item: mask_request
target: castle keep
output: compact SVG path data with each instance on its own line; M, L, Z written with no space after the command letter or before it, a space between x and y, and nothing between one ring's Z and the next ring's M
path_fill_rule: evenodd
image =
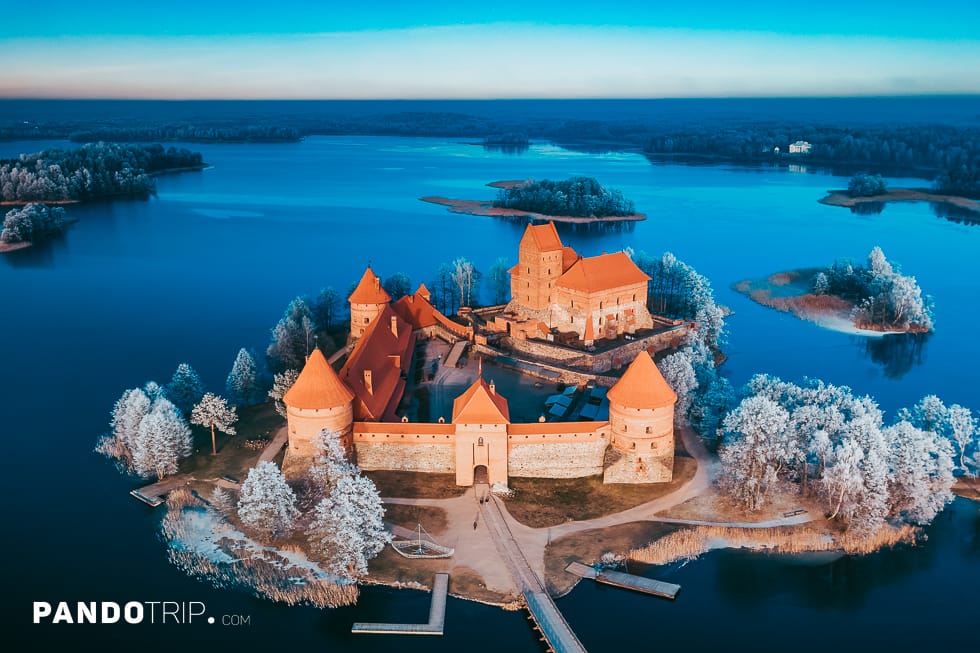
M393 303L369 267L350 297L352 350L338 373L316 348L283 400L287 407L288 439L287 462L308 460L313 454L313 439L323 430L334 432L363 469L453 473L459 486L483 482L506 484L509 477L571 478L602 474L605 483L661 483L672 479L674 451L673 407L677 399L646 350L641 349L620 379L608 390L609 420L512 423L508 400L481 376L453 401L451 422L415 423L397 413L405 389L417 338L439 336L452 341L477 339L474 328L451 321L433 306L425 286ZM584 259L562 244L552 224L528 227L521 241L519 263L510 271L513 297L509 310L548 316L553 324L578 332L583 342L648 326L653 321L646 307L647 278L623 252Z

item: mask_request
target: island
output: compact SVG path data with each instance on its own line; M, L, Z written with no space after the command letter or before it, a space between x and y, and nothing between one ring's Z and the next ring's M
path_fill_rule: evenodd
M497 217L523 222L538 221L548 221L576 224L596 224L620 222L633 222L646 219L646 215L636 212L633 202L625 198L619 190L605 188L596 179L588 177L573 177L564 181L507 180L491 182L488 186L499 189L497 198L491 201L451 199L437 196L423 196L420 200L446 206L450 212L473 215Z
M433 590L435 606L445 593L510 609L527 608L535 620L555 620L554 600L585 579L674 597L679 587L635 575L637 566L689 559L721 545L794 553L809 551L860 554L895 545L915 545L924 526L950 501L957 466L967 475L976 472L977 427L970 410L929 395L887 424L870 397L813 378L796 383L759 373L738 396L716 367L725 324L708 280L668 252L657 258L631 250L585 257L563 243L553 223L525 227L514 266L499 264L514 293L509 300L481 307L468 292L478 272L463 258L449 266L462 307L445 314L446 299L396 273L383 281L369 265L348 295L350 321L336 319L339 296L329 289L290 302L267 348L272 388L262 380L255 357L242 347L225 382L228 400L210 393L189 365L181 363L168 385L151 383L126 390L113 407L110 428L96 448L141 482L131 494L151 506L166 505L162 528L171 561L186 572L221 586L240 586L270 600L327 607L356 603L360 585L373 584ZM874 283L895 272L878 249L868 259ZM331 334L346 346L308 349L309 334ZM827 288L867 277L853 265Z
M902 275L893 262L888 261L880 247L874 247L869 255L866 267L847 260L838 261L825 268L805 268L777 273L760 280L744 280L734 285L736 290L762 305L791 313L800 318L833 330L870 335L882 335L888 333L927 333L933 330L931 297L923 295L914 277Z
M29 247L36 242L52 236L63 231L66 226L75 220L66 217L64 208L32 203L19 208L15 208L7 212L0 228L0 253L10 252Z
M980 201L960 196L942 193L923 188L891 188L882 193L873 195L855 196L846 190L828 190L826 196L817 200L826 205L850 208L856 212L862 212L861 207L866 205L875 206L890 202L922 201L943 204L948 204L973 213L976 220L980 222Z

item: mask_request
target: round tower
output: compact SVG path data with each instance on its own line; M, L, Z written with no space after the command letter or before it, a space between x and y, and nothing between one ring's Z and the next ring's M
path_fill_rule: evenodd
M390 303L391 297L382 287L380 278L376 276L371 267L367 266L365 272L349 298L351 320L349 337L351 341L355 340L361 337L366 329L386 305Z
M352 402L354 395L341 380L319 349L314 349L293 386L283 395L283 402L286 406L287 429L290 457L313 457L313 440L325 429L337 432L345 449L350 453L353 419Z
M678 398L647 352L641 351L618 382L608 391L610 428L610 445L621 454L619 461L606 470L606 482L622 482L633 483L670 481L672 477L674 450L674 405Z

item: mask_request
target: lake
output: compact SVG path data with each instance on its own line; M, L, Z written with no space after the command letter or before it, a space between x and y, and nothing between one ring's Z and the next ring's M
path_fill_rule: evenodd
M979 408L980 340L974 337L980 282L972 271L980 243L980 227L941 220L927 204L892 204L879 215L863 216L816 203L826 189L846 187L847 178L779 169L652 164L636 153L585 154L541 143L516 156L438 139L373 137L312 137L294 144L184 145L202 152L213 169L158 178L158 196L146 201L115 201L68 208L80 221L52 242L0 257L1 419L6 447L2 488L8 499L4 603L15 616L16 634L69 645L74 641L139 642L142 649L182 638L243 646L313 643L327 650L496 650L503 639L515 651L541 650L523 615L452 599L448 607L446 637L421 641L349 636L351 621L425 619L427 594L368 588L357 606L333 611L284 607L191 580L169 564L155 530L160 515L127 496L131 483L91 451L121 391L151 379L166 382L180 361L194 365L210 388L219 391L239 347L263 348L290 298L331 285L344 295L369 262L381 276L403 271L416 283L430 281L438 264L463 255L485 271L499 255L514 261L522 227L492 218L458 215L416 199L427 194L472 199L493 198L490 180L588 175L623 191L649 219L628 230L563 231L564 241L587 255L631 247L656 255L668 249L712 279L718 301L732 308L724 372L737 387L758 371L798 380L811 375L873 395L888 415L932 392L949 402ZM928 635L935 650L976 644L975 593L980 584L980 517L976 505L960 500L937 519L924 546L812 566L741 552L715 552L685 566L657 571L685 588L674 604L584 583L559 604L590 651L677 642L698 650L723 646L815 650L827 637L844 650L860 641L898 650L911 649L916 637ZM936 299L936 333L917 343L904 338L867 339L836 333L759 306L729 288L732 283L786 269L827 264L840 256L861 259L877 244ZM250 626L30 626L30 603L34 601L205 601L209 614L250 614ZM0 143L3 158L65 142ZM922 180L888 179L891 186L923 185Z

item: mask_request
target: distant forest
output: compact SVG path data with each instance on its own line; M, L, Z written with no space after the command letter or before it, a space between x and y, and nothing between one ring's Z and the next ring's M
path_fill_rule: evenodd
M97 143L70 150L52 149L33 154L23 154L18 159L0 160L0 200L14 202L40 202L83 201L118 196L146 197L155 191L152 174L173 169L202 167L202 154L181 148L165 148L161 145L124 145L112 143Z
M501 189L493 203L493 207L516 209L556 216L560 215L598 218L614 216L628 216L636 213L634 203L624 197L621 191L605 189L595 178L578 176L561 181L544 180L537 182L532 180L507 189Z
M831 111L832 100L801 100L755 106L750 101L691 104L646 104L583 104L577 115L571 102L545 109L535 103L312 103L182 103L162 105L147 104L142 112L111 109L121 105L80 104L75 111L59 110L55 104L26 104L17 120L9 109L0 118L0 140L41 139L68 139L78 142L110 141L123 142L293 142L309 135L364 135L419 136L468 139L478 145L519 155L532 139L550 141L569 148L592 151L640 150L653 160L666 157L691 163L725 160L747 165L788 165L802 162L849 176L859 171L934 180L937 190L976 197L980 191L980 129L977 114L959 100L960 119L947 119L941 110L952 100L887 100L838 101L849 110ZM808 155L788 154L788 145L801 139L813 145Z

